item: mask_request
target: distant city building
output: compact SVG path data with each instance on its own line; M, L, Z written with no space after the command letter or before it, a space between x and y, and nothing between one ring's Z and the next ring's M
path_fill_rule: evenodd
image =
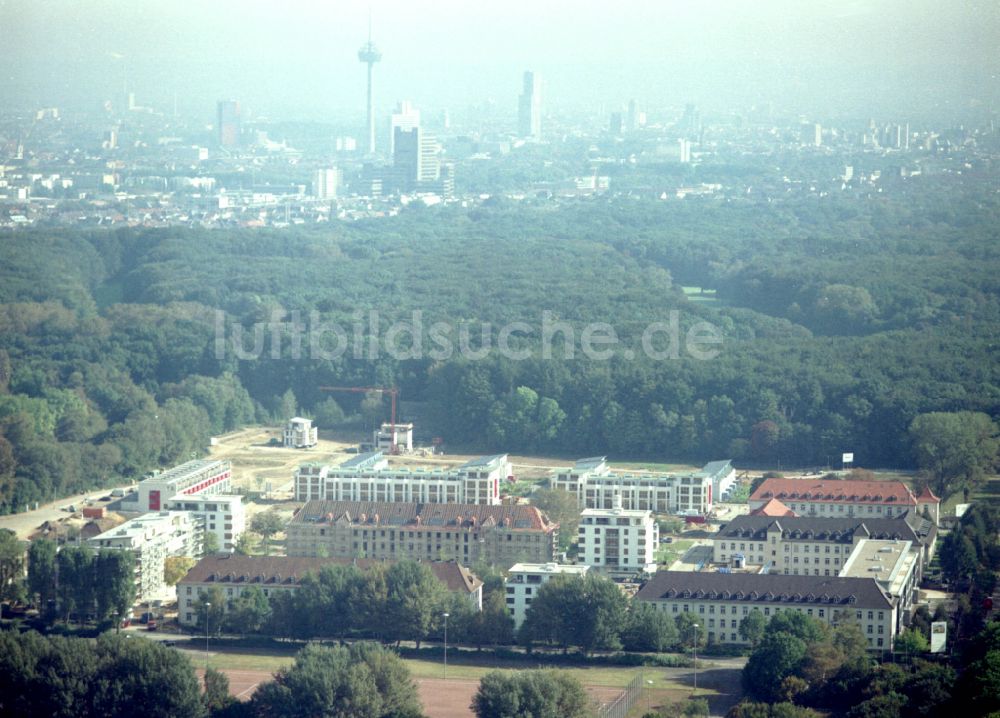
M612 574L633 574L641 571L656 572L655 552L659 543L658 524L649 510L630 510L622 508L620 498L611 509L588 508L581 512L578 531L578 547L581 563L591 566L594 570Z
M234 148L239 146L241 135L241 111L239 101L219 101L217 107L217 142L219 146L226 148Z
M309 501L295 516L286 528L287 538L286 553L290 556L322 556L383 559L456 560L465 565L474 565L481 560L506 569L518 562L547 563L553 560L559 527L535 507L523 504L513 505L394 503L375 501Z
M229 493L231 481L231 463L227 460L191 460L168 470L154 474L138 484L138 511L159 511L166 501L179 495L190 496L221 494Z
M134 554L136 561L135 581L136 585L136 603L168 599L170 591L164 580L164 566L166 557L177 556L197 557L201 555L203 537L201 529L190 513L183 511L158 511L135 518L87 540L85 544L95 551L103 549L128 550Z
M402 191L408 191L416 189L429 189L441 179L441 163L440 159L441 147L434 135L419 127L406 130L398 126L394 131L393 172L395 176L397 188Z
M614 112L610 114L609 125L609 132L614 135L619 135L623 133L625 128L625 124L623 116L621 112Z
M398 104L396 110L390 115L389 130L389 137L390 145L389 152L390 156L394 156L395 150L395 132L397 128L408 131L417 128L421 126L421 120L420 111L414 107L410 101L406 100L401 100Z
M527 610L536 596L540 587L556 576L583 576L588 572L590 567L585 565L563 565L555 563L536 564L518 563L510 568L505 579L505 600L508 612L514 618L515 628L519 628L525 619Z
M522 92L519 98L518 133L520 137L537 141L541 139L541 76L533 71L524 71Z
M165 509L171 511L188 511L204 532L214 534L219 552L231 552L235 551L237 541L246 528L246 516L242 496L217 494L209 496L176 497L165 502Z
M390 466L382 451L356 455L336 467L319 464L305 464L300 466L295 478L295 494L298 501L326 500L345 501L411 502L432 504L452 503L498 505L500 501L500 486L513 473L507 455L488 456L473 460L453 469L414 469Z
M201 595L214 587L221 591L225 599L224 605L228 613L233 602L249 588L257 586L268 599L283 593L295 593L306 575L318 573L323 567L333 565L354 565L364 572L380 561L327 557L251 556L228 555L206 557L200 560L177 585L178 620L182 625L193 626L198 622L196 605ZM465 567L453 561L444 562L434 561L426 564L447 590L466 599L479 611L482 607L482 581Z
M340 170L335 168L329 168L316 170L313 175L313 196L318 199L325 200L336 199L341 182L340 175Z
M726 495L735 480L735 470L729 461L710 462L698 472L661 474L642 472L627 472L611 471L604 456L581 459L568 469L557 469L552 478L552 487L570 492L576 497L581 508L613 508L616 495L620 497L624 508L683 515L704 515L712 511L714 497Z
M926 488L918 496L914 496L907 485L899 481L828 480L804 478L766 479L748 499L751 511L759 508L772 498L776 498L801 516L888 518L901 515L909 511L914 511L921 515L926 511L928 517L935 525L939 524L940 499Z
M637 592L635 600L646 602L673 618L683 613L691 613L705 630L710 643L747 643L739 634L739 626L752 610L759 610L766 620L780 612L791 611L806 615L833 626L848 623L858 624L866 638L870 651L891 650L898 623L896 602L884 592L875 578L794 576L763 574L673 571L660 571Z
M290 418L283 430L282 443L285 448L309 448L315 446L318 442L318 429L312 425L312 420L300 417Z
M637 103L635 99L631 99L628 104L626 118L626 129L631 132L636 130L640 124L639 119L639 114Z
M686 139L680 139L678 142L678 156L679 162L686 164L691 162L691 142Z

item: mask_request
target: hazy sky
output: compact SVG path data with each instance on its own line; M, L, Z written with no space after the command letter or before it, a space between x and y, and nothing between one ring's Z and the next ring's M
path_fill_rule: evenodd
M944 114L972 106L993 109L1000 95L1000 3L993 0L534 0L374 0L374 40L385 56L376 68L376 102L383 109L406 97L428 111L447 105L455 114L492 97L503 112L513 114L522 70L532 68L543 74L545 106L616 106L634 97L649 108L694 102L709 112L742 108L757 101L808 114L875 115L935 108ZM124 71L140 103L168 107L177 91L182 111L211 117L216 99L235 97L257 111L287 118L361 114L364 101L364 69L355 56L367 33L368 2L327 2L228 0L153 2L146 0L0 0L0 98L7 107L54 105L86 107L103 98L120 99Z

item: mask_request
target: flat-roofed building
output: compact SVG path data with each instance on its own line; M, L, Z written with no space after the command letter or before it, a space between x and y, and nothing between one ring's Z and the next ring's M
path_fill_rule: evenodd
M218 551L233 552L239 537L246 529L246 514L242 496L217 494L208 496L190 496L176 497L167 501L164 507L169 510L190 512L192 516L202 527L204 531L215 535Z
M235 555L216 555L201 559L177 585L178 621L183 625L192 626L198 624L196 604L201 595L213 587L219 588L225 599L225 608L228 613L237 598L250 587L258 587L268 599L279 593L295 593L306 575L318 573L323 567L331 565L354 565L364 572L380 561L325 557L247 556ZM426 563L434 575L450 592L463 596L479 611L482 607L482 581L467 568L453 561Z
M768 572L790 575L837 576L860 541L873 539L911 542L918 552L917 579L932 558L938 531L931 520L908 513L894 518L850 518L738 516L720 528L713 537L713 563L737 565L742 563L763 566Z
M518 563L511 567L505 580L506 606L515 623L515 628L519 628L525 619L527 611L540 587L556 576L583 576L588 572L590 567L585 565L568 565L551 562L542 564Z
M635 600L646 602L671 616L691 613L706 631L709 642L740 644L747 643L739 635L739 625L752 610L759 610L766 619L782 611L795 611L829 624L856 623L866 637L869 649L875 651L891 651L897 626L896 604L874 578L807 576L705 572L658 571L637 593Z
M910 541L894 540L863 539L857 543L840 572L840 577L874 578L885 593L892 597L896 606L897 633L904 626L909 624L920 579L920 548Z
M729 488L735 479L735 471L729 461L710 462L698 472L678 473L632 472L612 471L604 456L580 459L571 467L554 471L551 481L554 488L567 491L575 496L581 508L612 508L616 496L620 496L624 508L634 510L648 510L661 514L702 515L711 512L719 487Z
M518 562L546 563L553 560L559 527L537 508L529 505L510 505L406 503L335 501L309 501L295 516L286 528L287 537L286 552L288 556L320 556L385 559L456 560L465 565L473 565L480 561L506 568Z
M380 428L373 433L373 446L376 451L391 452L394 447L397 453L411 453L413 449L413 433L414 425L410 423L398 423L394 424L386 422L381 424Z
M578 530L578 548L581 562L600 572L611 574L632 574L643 571L652 572L656 570L655 552L659 542L658 525L651 511L624 509L618 501L616 507L609 509L584 509L581 513Z
M138 511L160 511L166 501L179 495L190 496L224 494L229 492L232 474L230 461L226 460L192 460L144 479L138 485Z
M472 460L454 469L419 469L391 466L382 451L356 455L337 466L318 464L305 464L300 466L295 478L295 493L297 500L370 501L426 503L460 503L500 505L500 486L511 474L512 469L507 455L488 456Z
M164 565L166 557L175 556L196 557L200 555L203 539L201 529L188 512L178 511L159 511L140 516L87 540L86 545L96 551L107 549L132 551L136 559L136 603L168 599L171 592L164 579Z
M777 499L800 516L889 518L911 511L926 515L937 525L939 521L940 500L927 487L916 497L904 482L892 480L876 481L799 478L766 479L749 498L749 506L751 511L761 508L771 499Z
M283 431L283 446L287 448L309 448L315 446L318 442L318 429L312 425L312 420L300 417L292 417L287 423Z

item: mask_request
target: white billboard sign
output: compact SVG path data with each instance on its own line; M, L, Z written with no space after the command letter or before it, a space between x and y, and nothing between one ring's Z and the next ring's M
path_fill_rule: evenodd
M930 649L932 653L940 653L944 652L946 648L947 628L947 623L943 621L939 622L933 622L931 625L931 636Z
M853 463L854 459L854 453L842 453L842 462L845 464L849 463Z

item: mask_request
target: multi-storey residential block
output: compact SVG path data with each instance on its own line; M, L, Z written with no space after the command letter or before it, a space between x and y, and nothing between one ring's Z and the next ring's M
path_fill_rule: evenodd
M594 570L614 574L631 574L641 571L656 571L655 553L659 542L658 525L651 511L623 509L620 500L613 509L586 509L582 511L578 531L578 548L582 563L591 566Z
M166 501L179 495L186 496L197 496L229 493L231 481L231 466L229 460L192 460L150 477L140 482L138 486L138 511L160 511Z
M912 511L927 515L935 524L939 523L940 500L927 487L916 497L905 484L899 481L830 480L805 478L791 479L766 479L750 497L749 504L751 511L761 508L771 499L777 499L800 516L888 518Z
M295 493L297 500L371 501L429 503L460 503L498 505L500 501L500 485L513 471L506 455L489 456L473 460L454 469L413 469L390 466L387 458L380 451L355 456L337 466L307 464L300 466L295 478Z
M306 574L317 573L323 566L354 564L363 572L377 562L370 560L355 560L341 558L218 555L202 558L177 585L178 619L181 624L192 626L198 624L196 604L200 596L214 586L219 588L224 596L226 612L231 609L233 601L249 588L257 587L269 598L279 593L295 593ZM431 562L427 564L437 578L450 591L466 598L480 611L482 606L482 581L465 567L453 561L445 562Z
M235 551L236 541L246 528L246 516L242 496L224 495L219 494L207 496L190 496L176 497L165 502L166 510L191 512L192 516L201 526L204 531L215 535L218 550L225 552Z
M132 551L136 559L136 603L169 598L170 592L164 580L164 563L166 558L172 556L196 557L200 555L203 538L200 528L188 512L160 511L138 517L87 540L86 545L95 550L111 549Z
M636 600L647 602L672 616L687 612L694 615L706 632L709 642L738 644L746 642L739 635L739 625L752 610L759 610L766 619L782 611L795 611L832 625L850 622L856 623L867 638L869 649L874 651L891 650L897 626L897 608L892 598L884 592L874 578L842 577L822 577L785 575L660 571L636 594Z
M394 503L366 501L309 501L296 515L287 527L287 555L292 556L321 556L382 559L457 560L466 566L482 561L505 568L519 562L545 563L553 560L558 528L544 513L529 505L440 504Z
M312 425L312 420L300 417L294 417L289 420L283 430L283 435L282 442L284 447L289 448L308 448L316 445L318 441L318 429Z
M515 628L520 627L532 602L540 587L556 576L583 576L589 571L589 565L563 565L555 563L536 564L518 563L511 567L505 580L506 603L508 611L515 621Z
M837 576L860 541L874 539L908 541L920 551L918 571L930 561L936 544L937 530L932 522L912 513L892 518L850 518L739 516L720 528L713 538L713 562L725 564L743 563L767 567L768 572L792 575Z
M712 510L714 497L728 490L735 478L735 471L729 461L710 462L698 472L661 474L649 472L627 472L611 471L604 456L579 459L572 468L555 470L552 479L552 487L570 492L577 498L580 508L612 508L616 496L620 496L623 506L628 509L687 515L704 515Z

